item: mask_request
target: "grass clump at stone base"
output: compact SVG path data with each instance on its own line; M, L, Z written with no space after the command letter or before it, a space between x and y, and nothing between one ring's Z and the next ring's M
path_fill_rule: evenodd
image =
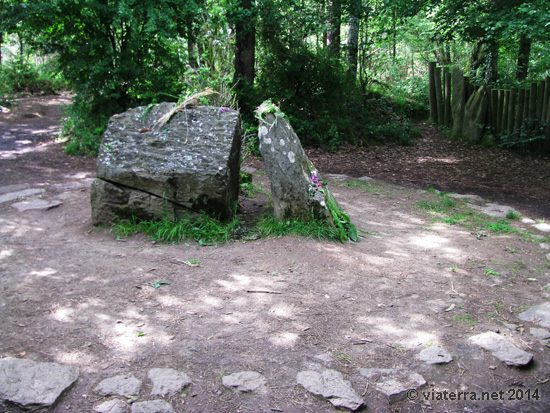
M160 220L143 220L133 217L119 220L112 228L112 232L119 238L125 238L137 233L142 233L151 237L153 241L168 243L179 243L185 240L193 240L202 245L215 245L225 243L234 240L251 240L269 237L281 237L287 235L302 236L310 239L325 240L336 242L341 242L341 235L337 228L315 219L279 221L274 216L267 214L261 217L250 227L245 226L242 220L237 217L227 222L221 221L206 214L198 216L185 216L175 220L164 218Z

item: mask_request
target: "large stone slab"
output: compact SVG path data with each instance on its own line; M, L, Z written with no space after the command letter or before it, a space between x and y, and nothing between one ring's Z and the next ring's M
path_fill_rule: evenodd
M378 368L359 368L360 374L370 379L375 380L373 384L376 390L385 395L390 403L396 403L406 398L407 394L410 390L417 390L426 384L426 382L422 375L399 368L388 369Z
M532 354L520 349L499 334L490 331L488 332L476 335L469 338L471 342L489 351L496 357L508 365L515 366L522 366L528 364L533 358Z
M28 408L40 408L52 406L57 401L61 394L75 383L79 375L79 369L73 366L68 366L55 363L37 362L30 360L7 357L0 360L0 400L7 401Z
M48 210L56 207L62 205L62 202L58 200L52 200L35 199L31 200L14 203L11 206L17 209L22 212L29 210Z
M103 192L104 184L94 182L92 209L109 209L121 197L129 198L136 195L130 190L143 192L148 195L196 212L203 211L226 218L232 215L238 197L239 183L240 151L242 136L239 112L230 109L213 107L195 107L178 112L158 131L153 126L155 122L174 107L174 103L162 103L151 108L138 107L112 117L103 138L98 155L97 177L116 186L119 191L131 193L123 195L116 194L113 202L109 201L109 191ZM112 213L94 212L95 222L102 217L109 217ZM157 213L157 203L150 200L153 215ZM126 215L133 213L131 205L126 208ZM105 203L97 202L101 198ZM119 205L119 211L124 205Z
M464 140L474 143L478 143L482 138L484 130L478 126L485 124L485 122L487 115L489 100L488 94L486 86L483 86L471 95L466 104L464 112L464 119L462 133Z
M518 316L521 320L534 322L544 327L550 328L550 302L546 302L534 306L519 314Z
M310 392L314 394L319 395L325 398L336 407L343 407L352 410L356 410L364 405L364 401L353 389L349 381L344 380L342 373L334 370L326 370L320 373L315 371L302 371L297 374L297 382Z
M176 393L180 391L191 383L191 379L184 372L169 368L154 368L149 370L148 377L153 383L153 387L150 395L156 395L163 396L167 394Z
M261 374L257 372L251 371L245 371L241 372L235 373L222 377L222 384L226 387L231 387L235 388L239 391L244 392L256 392L263 393L267 392L266 381L265 377Z

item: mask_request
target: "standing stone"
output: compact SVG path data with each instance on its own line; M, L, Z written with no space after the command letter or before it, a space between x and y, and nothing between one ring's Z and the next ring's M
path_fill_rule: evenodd
M486 86L483 86L471 95L466 104L464 112L464 118L462 134L464 140L473 143L478 143L482 138L484 130L478 126L485 124L489 100Z
M151 393L153 395L163 396L167 394L180 392L184 387L188 386L191 382L190 378L184 372L169 368L154 368L149 370L148 377L153 383L153 387Z
M61 394L75 383L79 375L79 369L72 366L66 366L55 363L37 362L30 360L7 357L0 360L0 401L8 401L26 408L42 408L51 406L57 401Z
M306 220L311 219L312 215L319 220L336 226L339 230L342 242L348 239L357 240L357 232L347 215L341 210L329 189L319 176L312 163L306 155L296 134L282 112L274 105L270 101L266 101L255 110L260 120L259 133L260 150L270 180L273 205L275 217L281 221L301 219Z
M93 183L91 200L93 223L97 225L116 214L129 215L133 214L160 217L165 214L176 215L183 209L197 212L201 211L227 218L233 214L238 197L239 183L240 151L242 136L239 112L230 109L213 107L196 107L177 113L159 130L154 129L155 122L174 107L174 103L163 103L151 107L138 107L112 117L103 138L98 155L97 174L98 180ZM163 211L159 214L159 206Z
M325 195L317 191L310 196L311 178L315 168L305 153L298 138L288 121L283 118L278 118L272 113L267 113L265 121L260 123L259 131L260 151L265 163L266 170L269 175L275 216L281 220L301 218L310 218L313 210L316 217L324 219L331 219L329 212L326 207Z
M469 340L475 344L487 350L492 352L493 355L508 365L515 366L522 366L528 364L532 359L533 355L520 349L503 337L496 333L490 331L485 333L480 334L470 337Z
M297 382L310 392L328 399L328 401L337 407L343 407L353 411L358 409L364 405L364 401L353 389L349 381L344 380L342 373L334 370L326 370L321 373L313 371L302 371L297 374Z
M466 94L464 78L462 71L456 66L454 65L452 75L452 97L451 104L453 123L453 130L459 137L462 133L464 118L464 113L466 102Z

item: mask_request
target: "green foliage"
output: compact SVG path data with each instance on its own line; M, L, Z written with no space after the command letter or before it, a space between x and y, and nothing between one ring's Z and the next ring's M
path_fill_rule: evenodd
M33 62L25 59L22 57L17 57L19 58L8 61L7 64L0 66L0 95L10 95L22 93L40 94L51 94L67 86L63 79L52 71L53 68L51 63L41 65L37 65Z
M309 239L326 240L341 242L341 235L337 228L326 224L326 222L322 222L312 217L310 220L293 220L281 221L270 215L264 215L258 221L255 228L265 237L274 236L279 237L289 235L303 236Z

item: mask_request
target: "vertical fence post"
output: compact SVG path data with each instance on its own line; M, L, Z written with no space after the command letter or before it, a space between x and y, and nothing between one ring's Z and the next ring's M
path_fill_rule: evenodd
M451 102L451 77L449 67L443 67L444 81L445 100L444 105L444 124L449 127L452 126Z
M514 131L515 119L516 109L515 111L518 92L518 88L512 88L510 92L510 96L508 112L508 121L507 128L510 133Z
M501 131L502 133L510 131L508 129L508 108L510 104L510 90L505 90L504 93L504 98L502 110L502 116Z
M532 119L536 119L536 115L537 109L536 104L537 106L536 98L537 100L537 84L538 83L535 82L531 83L530 95L529 114L529 118Z
M436 94L437 114L437 119L440 124L444 124L444 108L442 90L442 80L441 75L442 71L440 67L435 67L435 90Z
M498 102L498 91L497 89L493 89L492 88L490 97L491 99L491 124L493 129L493 133L497 134L497 128L498 130L497 124Z
M496 117L497 121L496 132L501 134L502 130L502 125L504 98L505 94L504 90L498 90L498 95L497 112Z
M541 118L543 122L550 122L550 115L549 111L550 103L550 77L546 77L545 80L545 85L543 102L542 109L542 114Z
M525 97L525 89L519 89L517 104L517 108L515 117L514 130L517 130L522 126L523 122L523 116Z
M525 89L525 98L524 107L523 118L525 119L529 118L529 114L530 98L530 89Z
M437 104L436 100L435 81L435 72L436 62L428 62L429 84L430 106L430 119L434 122L438 122L437 113Z
M542 79L539 83L538 81L537 90L537 120L543 120L544 118L544 100L546 87L545 83L547 83L543 80Z

